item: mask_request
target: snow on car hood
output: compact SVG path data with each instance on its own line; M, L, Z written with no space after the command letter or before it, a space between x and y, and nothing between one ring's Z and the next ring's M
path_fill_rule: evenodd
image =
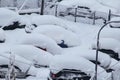
M21 44L24 44L31 45L45 49L49 52L54 55L59 54L61 54L62 50L63 49L59 47L55 41L48 37L44 35L40 34L28 34L21 42Z
M79 47L74 47L76 48L69 48L64 50L63 53L65 55L69 55L76 56L83 57L89 60L96 60L96 51L95 50L91 50ZM99 52L98 56L98 60L101 64L99 65L106 68L109 67L110 63L111 63L111 59L110 56L101 52Z
M40 26L39 26L33 30L33 33L40 33L45 35L53 39L59 44L62 42L63 39L65 43L66 44L71 47L75 46L79 46L81 43L81 42L78 35L70 31L66 30L65 29L55 25L42 25Z
M86 73L91 75L92 77L94 75L95 69L95 64L94 64L88 60L84 58L75 56L72 56L68 55L70 56L66 55L68 56L62 55L58 55L54 56L54 58L50 65L50 69L53 73L57 73L63 69L73 69L80 70ZM106 80L104 79L110 75L107 73L106 72L104 69L99 66L98 67L98 79L102 80Z

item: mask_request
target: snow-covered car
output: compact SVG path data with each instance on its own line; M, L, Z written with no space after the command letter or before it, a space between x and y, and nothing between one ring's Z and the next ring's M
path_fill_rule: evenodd
M120 41L116 40L118 39L110 38L102 38L98 41L100 42L99 47L99 51L103 52L109 55L113 58L117 60L120 60ZM96 46L96 42L92 44L92 49L96 49L97 47ZM116 36L116 35L115 34L115 36Z
M62 80L60 79L65 80L69 79L71 80L76 80L74 79L82 80L80 79L85 80L89 80L93 78L94 77L95 69L95 64L94 64L88 60L82 57L78 57L70 56L69 57L64 55L57 55L57 57L56 55L50 65L50 79L55 80ZM110 73L107 73L104 69L99 66L98 67L98 80L105 80L110 77ZM103 71L102 73L100 72Z
M116 23L112 23L111 22L110 27L115 28L120 28L120 22ZM110 19L112 20L110 21L120 21L120 17L114 17Z
M6 8L0 8L0 18L1 16L0 23L0 27L4 29L5 30L12 30L18 28L23 28L30 23L26 20L26 19L21 16L16 12L13 11Z
M34 65L40 67L40 66L47 67L48 67L51 61L52 61L53 55L50 53L42 50L30 45L11 45L7 46L0 46L1 47L5 47L4 50L0 51L3 52L10 52L15 53L15 54L20 56L32 62L33 64Z
M96 51L94 50L92 50L84 48L79 47L75 47L73 48L69 48L64 50L63 53L64 55L68 55L80 57L83 57L94 63L96 62ZM108 55L101 52L99 52L98 58L98 62L97 63L102 67L105 69L108 69L109 65L110 67L111 61L111 57Z
M40 34L28 34L21 42L20 44L31 45L35 46L36 47L45 51L49 52L54 55L59 54L61 54L62 50L62 48L58 46L56 42L50 38L44 35Z
M14 71L16 75L15 77L18 78L27 78L29 76L35 76L37 74L36 71L35 67L31 65L32 63L32 62L28 60L13 53L9 52L4 53L0 52L0 78L5 78L5 76L6 76L8 72L8 67L9 69L11 64L12 65L13 63L14 67ZM11 77L13 76L15 75L11 75ZM13 69L12 67L11 69Z
M78 35L61 27L56 25L42 25L38 26L38 27L34 29L32 33L39 33L47 36L51 38L56 41L56 42L60 47L65 48L71 47L78 46L81 44L81 41Z

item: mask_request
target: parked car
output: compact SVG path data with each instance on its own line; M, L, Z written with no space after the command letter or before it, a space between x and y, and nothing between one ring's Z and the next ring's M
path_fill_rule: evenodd
M53 61L51 62L50 67L50 75L49 79L52 80L77 80L75 79L82 80L89 80L93 78L94 76L95 69L95 65L93 63L86 59L81 57L69 56L71 55L67 56L63 55L58 55L56 56L55 56ZM106 80L109 76L110 78L110 73L107 73L104 69L99 66L98 67L98 80ZM99 74L102 70L103 72L100 74Z
M117 39L111 38L101 38L99 42L100 42L99 49L99 51L103 52L109 55L113 58L117 60L120 60L120 43ZM92 47L95 51L97 47L96 48L96 43L94 43L93 42Z
M33 34L30 34L26 35L26 36L23 40L22 39L20 44L31 45L32 45L38 48L48 52L52 54L52 55L61 54L62 50L62 48L58 46L56 42L50 38L46 36L41 34L35 34L37 33Z
M55 39L55 41L60 47L65 48L71 47L78 46L81 44L81 41L78 35L61 27L56 25L42 25L38 26L38 27L34 29L32 33L39 33L47 36L53 39L54 41Z
M10 51L26 59L30 61L35 65L37 65L41 67L48 67L51 61L52 61L53 55L50 53L37 48L31 45L11 45L13 46L9 46L7 50L5 48L4 52L9 51Z
M0 52L0 78L5 78L8 72L8 68L9 69L11 64L13 64L14 69L15 77L18 78L22 78L20 79L25 78L26 78L30 76L35 76L36 75L36 71L35 67L31 65L32 63L32 62L22 57L15 54L10 53L12 52L8 53L10 52L6 53ZM11 75L11 77L14 76L14 75Z
M64 49L63 53L64 55L68 55L80 57L83 57L94 63L96 63L96 52L95 50L91 50L86 48L79 47L76 47L72 48ZM99 65L100 66L105 69L108 69L109 65L110 67L111 61L111 57L108 55L104 53L100 52L99 53L98 58L98 62L97 62Z
M18 12L15 12L6 8L0 8L0 18L1 16L0 23L0 27L4 30L13 30L17 28L23 28L27 25L29 25L29 21L28 21L17 13Z

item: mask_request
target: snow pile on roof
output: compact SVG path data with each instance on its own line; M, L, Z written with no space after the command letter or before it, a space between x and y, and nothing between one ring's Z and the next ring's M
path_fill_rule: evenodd
M116 53L120 53L120 41L117 40L112 38L101 38L99 42L100 44L99 43L99 48L102 49L112 50L116 52ZM92 46L92 48L96 48L97 44L95 43L93 43Z
M69 48L63 51L64 56L65 55L70 55L79 57L77 56L82 57L83 57L89 60L94 60L95 62L96 58L96 51L95 50L91 50L79 47L74 47L76 48ZM100 51L98 57L99 55L98 60L100 62L100 66L106 67L105 68L109 66L111 62L111 60L110 56L101 52Z
M110 25L113 27L119 27L120 29L120 17L114 17L110 19L112 20L110 21L119 21L119 23L111 23Z
M5 41L6 38L5 33L0 27L0 41Z
M83 6L88 7L92 10L95 11L99 11L108 13L109 9L113 10L111 11L113 12L117 12L115 8L112 8L108 6L105 6L101 4L95 0L88 0L90 1L86 0L64 0L62 1L58 4L63 5L67 7L72 7Z
M101 37L104 38L112 38L120 41L120 36L119 38L120 34L120 29L112 28L104 28L101 33L100 35L100 39Z
M11 52L16 54L24 58L33 62L34 63L41 65L45 65L45 66L50 64L51 61L53 56L49 53L40 49L37 48L33 46L27 45L10 45L10 47L9 45L7 49L3 49L5 50L1 52Z
M58 44L62 43L62 40L64 40L64 43L71 47L74 46L78 46L82 43L81 42L78 35L74 33L67 30L65 30L65 29L55 25L42 25L40 26L39 26L33 30L33 33L40 33L45 35L55 40Z
M8 53L2 53L2 52L0 52L0 65L8 65L10 63L10 56L13 55L15 57L15 62L14 65L20 68L22 72L26 72L27 70L30 67L30 69L28 73L33 75L36 75L36 70L35 67L31 66L32 62L24 58L19 56L15 54L14 53L10 55L9 51ZM30 66L31 66L31 67Z
M91 62L84 58L75 56L76 57L72 56L68 56L70 57L63 55L57 55L57 57L56 55L50 65L50 69L53 73L57 73L63 69L73 69L80 70L86 73L91 75L92 77L94 75L95 69L95 65ZM98 66L98 80L105 80L106 77L108 77L108 73L106 73L106 71L102 68ZM100 73L101 72L103 73Z
M23 44L32 45L43 49L47 49L46 50L54 55L57 54L61 54L62 50L63 49L59 47L55 41L48 37L41 34L28 34L22 41L21 43Z
M4 8L0 8L0 18L1 16L0 22L0 26L4 26L12 24L15 20L16 22L19 17L20 19L20 16L15 12L11 10Z

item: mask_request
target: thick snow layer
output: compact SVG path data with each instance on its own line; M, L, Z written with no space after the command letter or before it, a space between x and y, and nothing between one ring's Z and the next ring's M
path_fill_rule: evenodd
M49 65L51 61L53 56L49 53L35 47L30 45L10 45L9 47L8 45L7 49L5 49L4 48L6 48L4 45L4 47L3 49L4 49L3 51L1 52L8 52L8 51L16 54L24 58L33 62L34 63L41 65L46 65L44 66L48 65L47 66Z
M81 42L78 35L70 31L66 30L65 29L55 25L43 25L39 26L33 30L33 33L40 33L45 35L55 40L58 44L62 43L62 40L64 40L64 44L68 45L69 47L78 46L82 43Z
M22 44L32 45L40 48L45 49L49 52L54 55L59 54L61 54L62 50L63 49L59 47L55 41L48 37L44 35L40 34L29 34L21 41L21 45Z
M112 8L108 6L105 6L99 3L95 0L89 0L91 1L85 0L64 0L62 1L58 4L63 5L67 7L73 7L82 6L89 7L91 10L96 11L104 12L108 13L109 9L113 10L111 11L113 12L117 12L115 8Z
M0 41L5 41L6 38L5 33L0 27Z
M19 20L17 19L21 17L17 14L17 13L5 8L0 8L0 18L1 16L0 22L0 26L4 26L12 24L13 22Z
M120 34L120 29L116 28L118 29L114 28L106 28L102 30L100 36L100 38L111 38L116 39L120 41L120 36L119 38Z
M69 48L64 50L63 53L63 54L68 55L76 56L83 57L89 60L94 60L95 62L96 58L96 51L94 50L87 49L79 47L75 47L73 48ZM101 64L99 65L106 68L109 67L109 66L111 62L111 60L110 56L101 52L99 52L98 56L98 60Z
M111 23L110 25L113 27L119 27L120 29L120 22L118 23ZM112 20L110 21L120 21L120 17L114 17L110 19Z
M101 38L99 41L100 45L99 43L99 48L102 49L112 50L116 52L116 53L120 53L120 41L117 40L112 38ZM92 45L92 48L96 48L97 45L95 41Z
M111 69L116 70L120 69L120 62L112 58L111 59L111 63L109 67Z
M12 59L14 56L15 62L14 60L14 65L20 68L22 72L26 72L28 68L29 69L30 68L29 72L27 73L29 74L36 75L37 74L36 70L34 66L32 66L32 62L26 59L15 54L14 53L10 54L10 52L8 52L4 53L0 52L0 65L8 65L10 63L10 59L11 55L13 56Z
M92 77L95 71L95 65L91 62L88 60L84 58L75 56L76 57L72 56L68 56L70 57L63 55L57 55L57 57L56 55L50 65L50 69L53 73L57 73L63 69L73 69L80 70L86 73L91 75ZM107 76L108 78L108 73L106 73L106 71L102 68L98 66L98 80L105 80L106 78Z

